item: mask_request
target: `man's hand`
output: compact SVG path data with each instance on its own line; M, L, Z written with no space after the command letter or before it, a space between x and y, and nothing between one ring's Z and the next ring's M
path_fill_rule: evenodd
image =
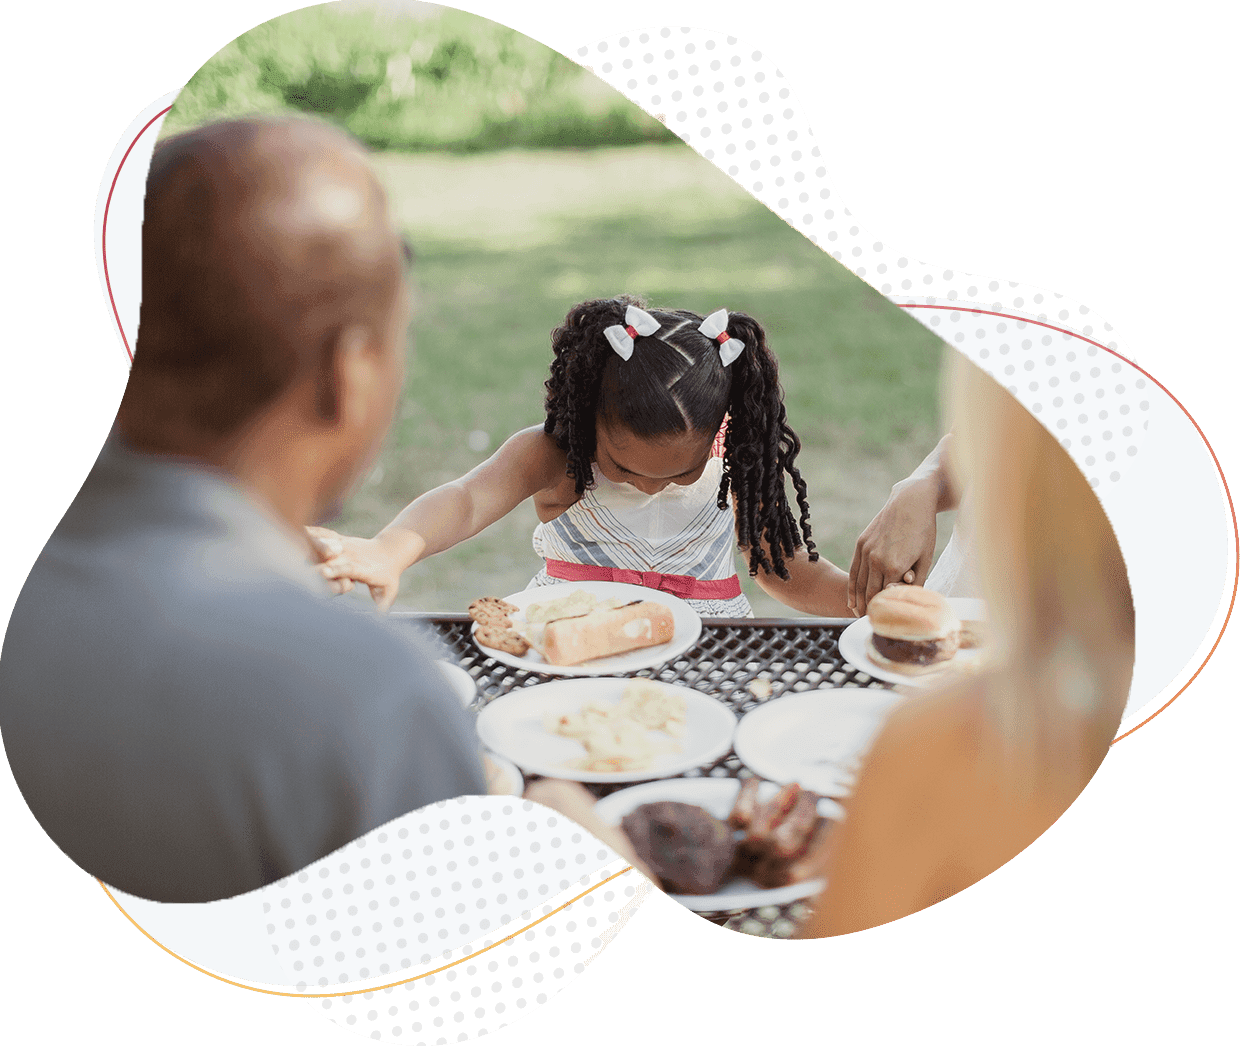
M659 881L637 856L630 842L619 827L606 825L595 812L595 797L578 783L554 779L542 779L529 785L524 794L524 799L533 801L558 812L585 829L628 861L641 873L658 886Z
M936 543L936 519L940 498L940 485L934 477L905 480L895 486L886 504L858 538L849 575L848 600L850 609L860 617L875 594L893 583L922 584L930 572Z
M355 582L366 584L380 611L385 613L392 606L400 589L401 564L390 553L380 539L366 539L342 535L325 528L309 526L306 530L313 548L321 557L320 571L336 593L351 591Z

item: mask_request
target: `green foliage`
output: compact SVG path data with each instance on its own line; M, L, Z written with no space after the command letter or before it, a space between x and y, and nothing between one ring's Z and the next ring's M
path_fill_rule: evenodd
M242 35L213 56L186 85L164 124L165 135L214 120L245 115L301 112L335 121L374 148L408 150L437 148L464 151L510 147L576 147L674 140L666 128L557 52L494 22L451 9L427 7L421 15L327 4L282 15Z

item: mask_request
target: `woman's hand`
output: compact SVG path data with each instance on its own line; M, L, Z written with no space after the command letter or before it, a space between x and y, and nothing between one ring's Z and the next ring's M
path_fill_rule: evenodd
M596 798L578 783L555 779L541 779L528 786L523 798L553 809L579 825L630 862L634 868L658 886L659 881L639 859L630 842L621 829L604 823L595 812Z
M937 534L936 523L937 513L958 508L959 496L950 473L948 461L952 435L947 433L909 477L894 486L887 502L858 539L848 581L848 606L857 617L865 614L870 600L881 590L893 584L922 584L931 571Z
M929 573L933 562L937 534L936 519L940 498L939 484L935 478L928 477L898 482L884 506L858 538L849 574L848 607L858 616L865 614L870 600L886 586L899 583L922 584Z
M349 592L355 583L366 584L380 611L385 612L390 609L399 591L400 577L405 565L380 535L373 540L341 535L326 528L308 527L307 533L313 546L322 558L320 571L337 593Z

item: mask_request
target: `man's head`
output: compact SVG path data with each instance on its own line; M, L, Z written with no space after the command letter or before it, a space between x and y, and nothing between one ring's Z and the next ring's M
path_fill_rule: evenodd
M372 459L387 429L401 382L407 305L402 244L390 221L386 198L359 145L341 131L305 119L231 121L210 125L160 143L148 175L143 232L143 290L135 361L118 419L122 432L140 449L212 461L241 474L311 487L298 498L267 491L279 508L297 503L299 512L318 513L340 497Z

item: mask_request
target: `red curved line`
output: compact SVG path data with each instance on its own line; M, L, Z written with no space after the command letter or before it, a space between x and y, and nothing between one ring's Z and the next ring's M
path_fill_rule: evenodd
M1213 460L1223 486L1233 523L1234 537L1234 578L1228 610L1220 631L1206 656L1185 684L1166 702L1147 718L1113 740L1113 745L1148 723L1172 704L1195 680L1218 648L1235 608L1241 574L1241 532L1231 492L1216 452L1200 426L1179 399L1149 372L1116 351L1075 331L1026 317L983 309L946 305L910 303L895 303L906 309L933 309L995 316L1044 327L1089 343L1109 353L1133 367L1161 389L1185 414L1205 444Z
M123 329L114 297L107 262L107 224L111 201L121 170L137 142L151 125L165 115L171 109L170 104L154 116L142 127L124 153L113 177L105 204L101 233L102 241L102 259L106 286L110 304L126 351L131 365L133 361L133 354Z

